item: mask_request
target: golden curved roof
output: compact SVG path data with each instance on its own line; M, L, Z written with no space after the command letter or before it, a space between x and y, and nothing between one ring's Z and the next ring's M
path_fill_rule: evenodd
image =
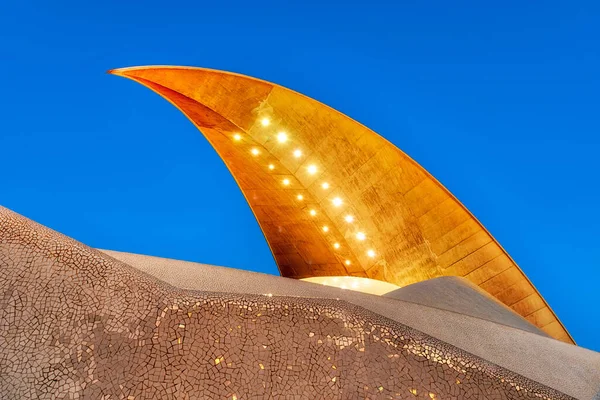
M346 275L376 279L402 286L441 276L459 276L467 278L553 337L569 343L574 342L554 313L513 260L459 201L424 169L391 143L366 127L324 104L278 85L233 73L190 67L153 66L118 69L110 72L136 81L158 93L182 111L204 135L226 164L242 191L257 219L283 276L297 278Z

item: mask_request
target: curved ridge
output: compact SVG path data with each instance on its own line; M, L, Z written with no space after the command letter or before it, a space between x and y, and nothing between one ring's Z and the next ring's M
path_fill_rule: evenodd
M184 113L211 143L234 177L258 221L283 276L298 278L321 276L350 275L377 279L403 286L441 276L462 276L484 290L553 337L569 343L575 343L549 306L514 261L473 215L445 188L417 163L384 138L343 114L313 99L275 84L242 75L200 68L159 66L118 69L108 72L134 80L161 95ZM278 142L278 134L284 130L288 138L285 142Z

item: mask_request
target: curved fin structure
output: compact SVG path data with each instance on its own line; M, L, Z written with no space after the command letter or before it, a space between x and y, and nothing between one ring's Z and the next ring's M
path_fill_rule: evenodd
M204 135L224 161L241 189L258 221L283 276L297 278L346 275L372 278L403 286L441 276L459 276L468 279L554 338L571 343L572 339L553 312L517 265L486 230L457 199L426 171L395 146L366 127L324 104L281 86L233 73L190 67L151 66L120 69L110 72L136 81L158 93L182 111Z

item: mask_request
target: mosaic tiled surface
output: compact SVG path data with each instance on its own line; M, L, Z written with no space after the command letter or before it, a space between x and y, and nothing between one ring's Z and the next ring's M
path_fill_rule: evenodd
M541 398L566 399L570 397L501 368L410 328L344 301L186 291L169 286L99 252L43 227L0 207L0 397L4 399L48 398L133 399L175 398L180 399L413 399L516 399Z
M458 307L452 311L417 304L425 298L440 307L448 307L447 297L456 292L452 286L421 287L431 292L418 292L409 286L402 289L411 290L412 295L402 300L335 288L294 279L224 267L130 253L102 250L106 254L175 287L188 290L260 295L268 293L278 296L343 300L369 310L374 313L411 327L504 368L579 399L591 399L600 389L600 354L582 347L571 345L534 333L490 321L494 310L484 310L487 305L471 300L471 307L482 312L482 319L462 314L467 309Z

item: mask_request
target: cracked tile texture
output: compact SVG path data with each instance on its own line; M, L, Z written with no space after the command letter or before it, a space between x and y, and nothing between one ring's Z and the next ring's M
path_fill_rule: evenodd
M377 399L567 399L572 397L496 365L391 319L343 300L185 290L167 284L128 265L0 207L0 394L3 399L158 399Z

